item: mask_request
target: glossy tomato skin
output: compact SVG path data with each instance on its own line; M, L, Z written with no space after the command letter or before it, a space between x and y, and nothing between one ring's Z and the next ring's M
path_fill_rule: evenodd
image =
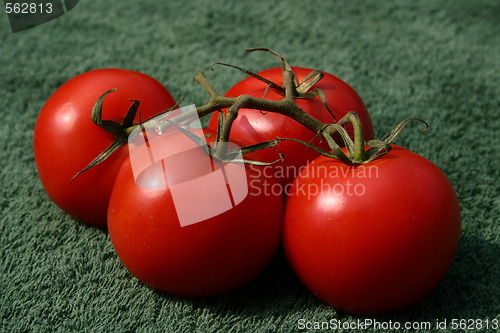
M197 223L181 226L170 186L165 186L165 179L170 177L158 162L149 167L142 167L145 171L134 181L133 165L127 160L121 168L111 196L108 217L108 227L110 238L118 256L129 271L142 282L155 289L172 294L185 297L206 297L222 294L244 285L260 273L271 260L279 244L281 237L283 214L283 203L282 196L278 194L263 195L249 189L249 193L241 203L220 214ZM201 150L197 150L184 163L180 162L173 167L182 174L183 170L199 167L201 160L207 157ZM151 144L165 143L175 145L176 149L182 150L187 138L180 136L175 137L162 135L153 140ZM241 166L247 170L247 182L260 177L255 168ZM184 204L189 205L196 190L191 190L182 199ZM176 183L189 180L188 176L180 175ZM193 203L191 207L193 213L201 208ZM145 153L142 145L136 153L140 156ZM208 201L213 194L206 193ZM214 161L216 167L222 163Z
M310 115L324 123L331 123L337 121L350 111L355 111L359 116L363 125L363 129L366 140L373 139L373 129L370 116L363 101L353 88L340 79L328 73L324 73L324 77L314 86L325 91L327 104L335 116L335 119L324 106L319 96L311 99L296 99L297 105ZM240 109L231 129L231 137L244 145L250 145L279 138L293 138L308 142L314 139L316 134L289 117L279 114L270 112L264 113L258 110L246 109ZM284 162L280 162L274 165L276 175L281 184L285 185L292 182L301 166L305 166L307 162L319 156L319 153L296 142L286 141L280 143L276 150L268 149L261 152L263 160L267 162L272 162L278 159L277 151L284 154ZM252 77L248 77L237 83L226 92L225 97L236 97L243 94L266 99L271 100L279 100L284 97L272 89L268 89L265 83ZM282 68L271 68L258 73L259 75L280 85L283 84ZM314 69L297 67L291 67L299 83ZM210 120L208 127L217 130L217 114L215 113ZM313 143L323 149L330 150L326 142L315 139ZM352 126L346 126L347 130L352 135ZM336 140L339 144L342 140Z
M457 250L460 234L460 215L459 204L452 186L442 171L428 160L401 147L394 146L393 150L386 155L365 165L354 167L321 156L308 165L294 182L288 198L285 216L283 241L286 254L293 269L309 290L321 300L338 310L350 313L367 315L385 313L401 309L419 301L434 288L447 272Z
M123 146L104 162L83 173L70 184L70 179L109 146L114 141L114 136L95 125L90 118L93 106L99 97L107 90L117 88L115 92L108 94L103 105L103 119L122 122L131 104L130 99L140 99L139 111L143 120L156 115L174 105L175 101L166 88L156 80L144 74L135 71L122 69L97 69L79 75L66 82L51 95L42 108L37 119L34 132L34 155L39 176L42 184L51 199L64 211L79 221L100 227L105 227L109 199L116 175L122 163L129 154ZM138 114L135 121L139 120Z

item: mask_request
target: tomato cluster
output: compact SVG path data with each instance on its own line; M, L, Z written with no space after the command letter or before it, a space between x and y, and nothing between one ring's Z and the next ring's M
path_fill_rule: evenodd
M285 158L271 166L264 163L243 164L232 159L217 158L211 153L221 146L216 139L221 117L214 112L207 129L162 133L148 138L145 131L139 133L145 143L132 147L122 146L101 163L94 166L71 181L88 163L113 143L116 135L96 125L91 119L91 111L99 96L113 88L118 90L105 98L102 107L102 118L117 123L125 119L132 100L140 101L139 111L135 118L135 128L145 128L142 121L152 118L175 105L175 101L165 87L147 75L123 69L103 69L88 72L73 78L58 89L42 108L34 131L34 153L40 179L49 196L59 207L79 221L108 229L111 240L119 258L133 275L149 286L176 295L191 297L203 297L221 294L242 286L259 274L270 261L282 240L285 253L292 269L308 289L321 300L338 310L358 314L375 314L397 310L415 303L431 291L446 273L457 249L460 235L460 213L458 201L452 186L442 171L428 160L399 146L384 146L391 152L365 163L346 163L320 153L331 149L330 142L283 113L265 112L256 108L241 108L231 128L230 141L239 146L250 146L278 138L295 138L250 154L253 160L273 162L280 153ZM295 99L295 104L310 116L325 124L334 123L354 110L363 125L361 137L368 141L374 137L371 119L361 98L349 85L331 74L323 73L323 77L314 86L323 93ZM283 85L283 68L272 68L246 78L230 88L225 97L251 96L267 100L281 100L283 92L269 87L268 81ZM178 198L190 216L206 216L194 222L183 222ZM298 83L308 76L311 69L292 67ZM193 136L206 139L207 147L193 146ZM156 152L152 147L169 147L169 154ZM297 141L314 143L319 149L313 150ZM234 175L243 175L236 188ZM347 134L353 137L353 127L346 126ZM198 182L210 176L215 178L213 182ZM352 147L342 149L347 156Z

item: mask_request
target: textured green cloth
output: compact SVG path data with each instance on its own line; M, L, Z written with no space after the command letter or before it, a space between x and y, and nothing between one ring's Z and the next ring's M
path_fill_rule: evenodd
M462 238L456 259L442 283L423 301L398 313L376 318L381 324L447 321L447 332L467 331L450 329L452 319L498 319L500 311L499 260L499 111L500 7L498 1L172 1L82 1L65 15L37 27L16 33L11 32L7 15L0 13L0 98L1 104L0 195L0 332L281 332L316 331L300 328L301 318L311 323L338 320L351 324L371 317L353 317L338 313L312 296L293 275L280 253L266 271L250 284L227 295L208 299L190 300L159 293L141 284L124 267L116 256L106 232L81 224L63 213L47 197L37 177L32 150L33 128L40 108L53 91L69 79L85 71L106 67L128 68L149 74L167 86L175 97L185 96L185 104L203 104L208 96L192 79L202 69L221 93L245 76L222 66L211 72L210 64L219 60L256 71L277 65L276 59L264 54L244 54L244 48L264 46L280 52L294 65L320 69L340 77L357 90L367 104L379 138L401 119L414 116L425 119L431 126L427 134L421 134L415 125L395 141L431 160L447 174L459 196L462 212ZM358 329L359 332L403 332L389 329ZM352 332L331 327L322 332Z

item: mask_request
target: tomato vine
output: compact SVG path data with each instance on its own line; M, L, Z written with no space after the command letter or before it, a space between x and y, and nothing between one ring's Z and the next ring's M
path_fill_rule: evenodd
M287 116L313 132L322 140L327 140L330 151L319 148L311 143L292 138L284 138L278 137L273 140L243 148L240 153L247 154L262 149L273 147L284 141L296 141L325 156L337 159L347 164L364 164L392 150L390 144L405 127L412 121L419 121L425 124L424 133L428 128L428 124L423 120L416 118L410 118L401 122L382 139L365 141L361 122L356 112L350 112L336 122L330 123L324 123L310 115L297 105L296 99L305 99L320 96L326 109L331 113L327 105L323 92L314 86L323 78L323 73L316 70L312 71L302 82L298 82L292 68L282 56L268 48L253 48L245 51L264 51L278 58L283 72L283 85L277 84L241 67L218 62L211 65L212 71L215 65L221 65L231 67L268 84L268 88L276 90L284 97L280 100L270 100L243 94L236 97L226 97L217 92L203 72L198 72L193 79L204 89L209 96L208 102L196 108L196 115L200 118L215 112L219 112L219 123L216 143L209 153L219 160L224 160L227 156L226 145L218 143L228 142L232 125L240 109L245 108L281 114ZM167 121L146 121L133 125L126 120L133 118L139 106L139 101L134 101L127 114L126 119L122 124L102 119L102 104L106 96L116 89L109 89L99 98L94 106L91 118L96 125L116 136L115 141L73 178L105 160L116 150L127 142L127 138L139 125L145 129L153 129L160 133L164 131L174 124L187 125L194 114L187 113L174 117ZM354 129L354 140L350 137L345 128L350 123ZM343 142L339 143L333 139L336 134L340 135ZM258 161L244 160L250 164L264 164ZM178 107L179 103L163 113L165 114ZM347 154L341 149L344 145L347 149ZM225 115L219 111L226 109Z

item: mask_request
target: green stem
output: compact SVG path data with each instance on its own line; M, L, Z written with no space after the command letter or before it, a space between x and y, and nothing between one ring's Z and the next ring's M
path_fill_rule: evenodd
M339 120L338 125L343 126L347 123L352 124L354 131L354 146L353 155L351 158L352 162L357 163L361 163L366 160L365 143L363 129L361 121L357 113L353 112L348 112L343 118Z

